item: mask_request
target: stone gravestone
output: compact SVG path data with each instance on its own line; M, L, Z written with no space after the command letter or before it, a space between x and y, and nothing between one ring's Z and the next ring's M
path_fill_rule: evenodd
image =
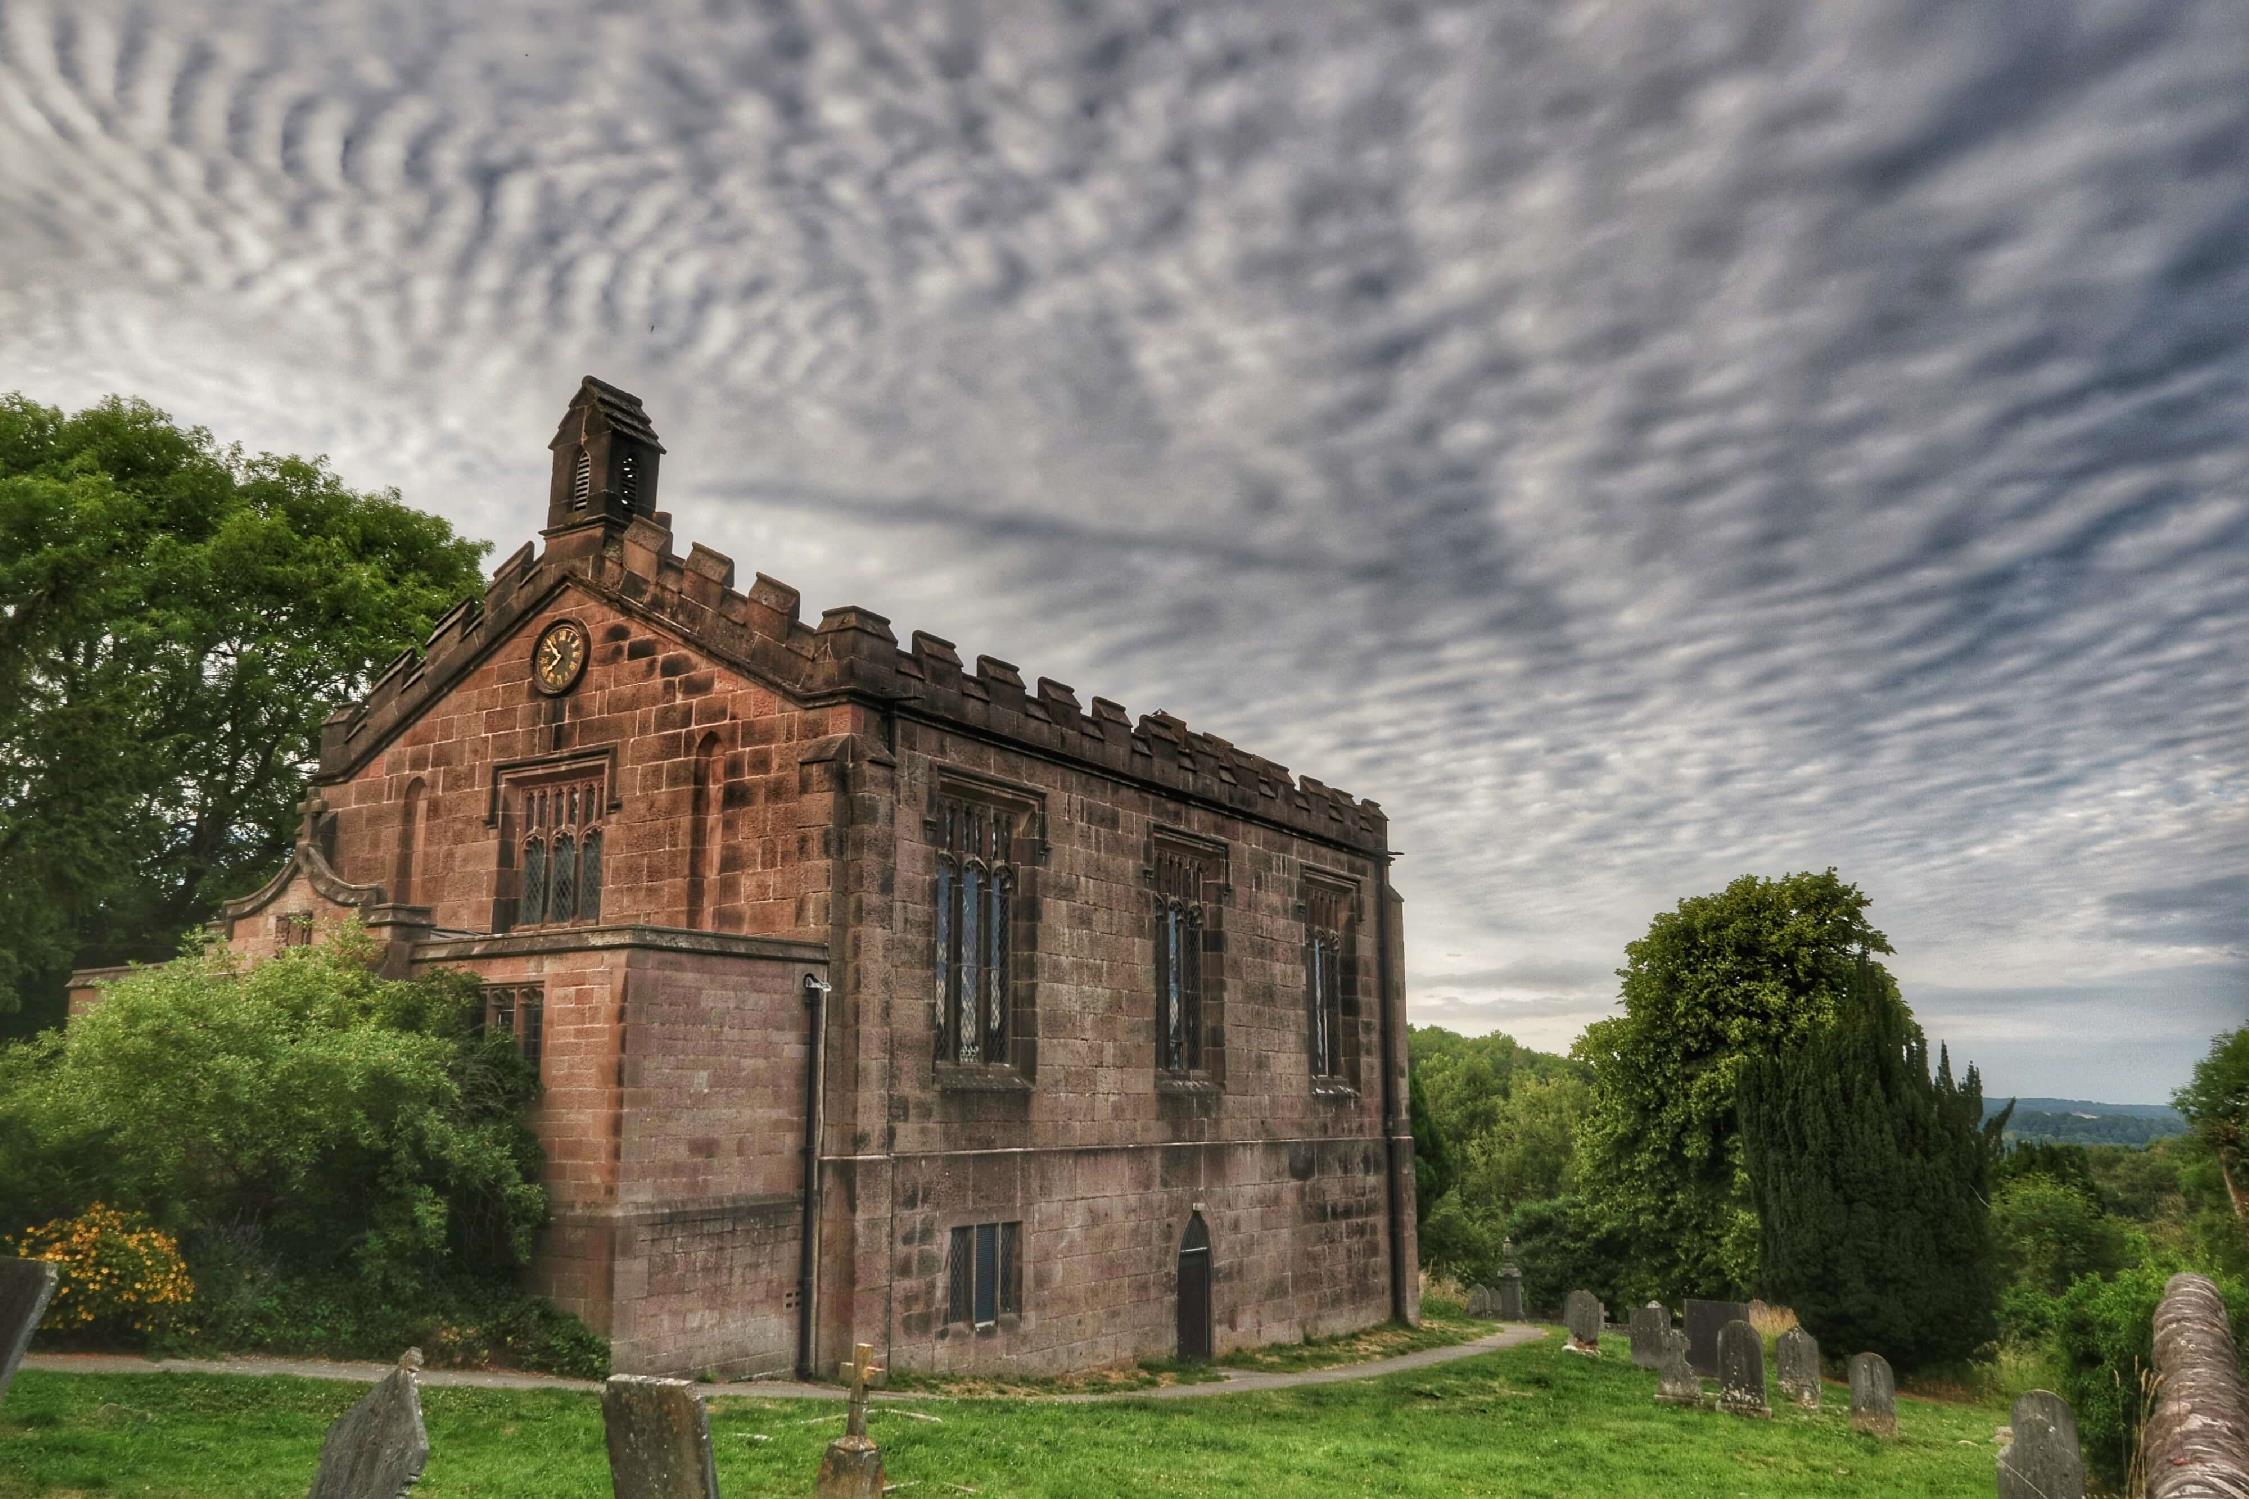
M1597 1353L1600 1336L1605 1319L1605 1309L1600 1301L1589 1292L1582 1290L1571 1290L1566 1299L1564 1320L1569 1333L1569 1349L1583 1353Z
M5 1397L6 1390L29 1347L30 1340L44 1314L57 1283L57 1266L43 1260L0 1259L0 1399Z
M1465 1309L1467 1316L1478 1318L1491 1318L1497 1314L1497 1293L1492 1287L1478 1285L1470 1288Z
M1819 1408L1821 1370L1818 1342L1801 1327L1793 1327L1781 1334L1776 1348L1778 1384L1784 1395L1803 1408L1815 1410Z
M419 1351L409 1350L397 1366L329 1427L308 1499L398 1499L418 1481L428 1457L429 1446L421 1412L416 1374L421 1362Z
M1736 1414L1764 1417L1772 1415L1767 1396L1762 1338L1746 1319L1726 1323L1719 1333L1720 1409Z
M1496 1313L1500 1320L1518 1322L1525 1320L1522 1284L1522 1274L1519 1268L1509 1264L1503 1271L1497 1293Z
M602 1406L614 1499L719 1499L705 1406L688 1380L614 1374L603 1385Z
M2084 1471L2075 1417L2068 1403L2053 1392L2034 1390L2019 1397L2013 1405L2011 1442L1997 1457L1997 1488L1999 1499L2084 1499Z
M872 1345L855 1344L853 1360L839 1369L839 1377L849 1381L851 1388L846 1434L828 1445L816 1480L816 1499L882 1499L885 1477L878 1446L866 1434L867 1391L870 1381L878 1381L884 1370L872 1362Z
M1731 1320L1749 1321L1749 1310L1745 1302L1709 1301L1688 1297L1684 1307L1685 1328L1689 1341L1690 1365L1702 1376L1715 1377L1718 1373L1718 1339L1720 1330Z
M1636 1367L1652 1369L1659 1367L1662 1356L1664 1334L1670 1331L1670 1316L1667 1308L1660 1303L1652 1302L1634 1312L1629 1323L1630 1360Z
M1656 1367L1660 1378L1655 1398L1660 1403L1700 1407L1703 1398L1701 1378L1692 1368L1688 1359L1688 1340L1684 1332L1668 1328L1660 1336L1659 1360Z
M1850 1423L1854 1431L1888 1437L1897 1435L1894 1376L1886 1360L1879 1354L1863 1352L1852 1358L1849 1365Z

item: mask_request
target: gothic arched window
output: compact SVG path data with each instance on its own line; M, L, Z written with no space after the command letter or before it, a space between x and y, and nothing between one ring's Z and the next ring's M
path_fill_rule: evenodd
M1348 889L1321 882L1308 883L1305 896L1308 1049L1313 1077L1345 1080L1349 1071L1346 1001L1353 981L1352 943L1353 893Z
M1018 879L1015 850L1022 810L970 797L944 796L937 800L932 823L935 840L933 1004L936 1058L941 1062L967 1064L1012 1062L1016 978L1013 957Z
M1205 1023L1203 1004L1206 958L1207 894L1219 883L1209 860L1197 851L1159 842L1154 867L1156 1018L1156 1053L1158 1070L1182 1074L1203 1068Z
M604 840L601 781L595 780L557 780L511 786L507 790L519 845L519 883L513 925L520 926L572 924L599 920Z

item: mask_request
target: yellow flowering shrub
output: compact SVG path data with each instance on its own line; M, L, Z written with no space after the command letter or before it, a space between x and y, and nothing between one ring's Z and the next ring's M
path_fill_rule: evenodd
M173 1238L151 1226L145 1215L120 1211L98 1202L78 1215L29 1228L11 1244L18 1257L50 1261L58 1267L58 1283L41 1329L66 1332L100 1328L148 1332L174 1322L193 1298L194 1286Z

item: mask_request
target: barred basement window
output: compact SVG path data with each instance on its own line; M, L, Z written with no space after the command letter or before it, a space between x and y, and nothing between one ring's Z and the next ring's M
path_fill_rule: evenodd
M521 879L516 925L560 925L598 920L600 906L604 833L598 819L602 812L598 779L524 787L520 793Z
M1001 1315L1016 1315L1020 1310L1019 1221L954 1227L949 1234L947 1322L983 1328L994 1326Z
M543 1041L543 989L536 985L523 986L488 986L484 991L484 1028L486 1032L511 1036L519 1054L536 1067L541 1060Z
M935 811L937 853L933 974L937 1061L965 1063L1008 1062L1013 988L1010 939L1017 879L1012 850L1017 813L972 799L941 797Z
M314 918L310 912L292 912L279 914L275 919L275 930L277 945L283 949L309 946L312 941L314 930Z
M1343 985L1345 981L1345 954L1350 916L1351 893L1325 884L1311 884L1307 890L1307 1013L1311 1067L1314 1077L1339 1078L1345 1074Z
M1155 972L1158 1068L1166 1072L1183 1073L1202 1069L1204 1062L1206 968L1209 964L1206 943L1209 927L1208 894L1221 882L1207 855L1159 840L1154 851Z

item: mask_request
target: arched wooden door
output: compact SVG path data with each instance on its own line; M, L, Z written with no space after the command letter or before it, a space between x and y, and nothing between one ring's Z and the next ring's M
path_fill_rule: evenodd
M1212 1256L1209 1232L1199 1211L1190 1218L1178 1254L1177 1274L1178 1290L1177 1319L1178 1358L1184 1362L1208 1362L1212 1355Z

